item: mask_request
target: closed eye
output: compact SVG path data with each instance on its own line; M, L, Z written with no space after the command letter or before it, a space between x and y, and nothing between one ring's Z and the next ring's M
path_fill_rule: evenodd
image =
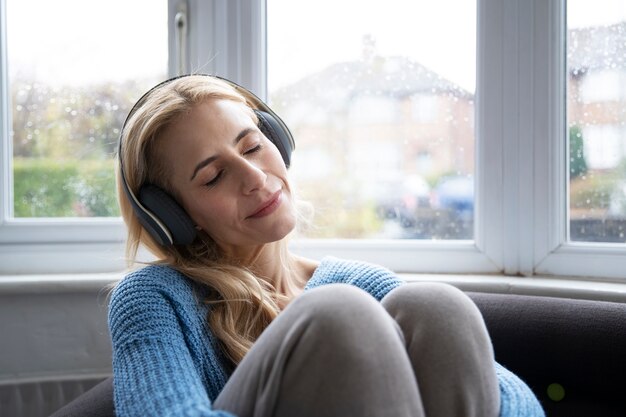
M262 148L262 144L259 144L254 147L250 149L245 152L244 151L244 155L252 154L261 150Z
M223 175L224 170L222 170L218 172L218 173L215 177L206 183L204 185L208 187L212 187L216 185Z
M224 170L220 170L216 176L212 179L204 184L205 186L210 188L216 185L220 180L223 176L224 172ZM248 150L243 153L245 155L253 154L260 151L263 147L262 143L257 145Z

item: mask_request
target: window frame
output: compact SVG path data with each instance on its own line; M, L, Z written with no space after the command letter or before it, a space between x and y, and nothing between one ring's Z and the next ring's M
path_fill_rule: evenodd
M120 218L12 218L12 145L10 139L10 114L8 77L6 20L7 0L0 0L0 201L0 274L109 272L122 270L125 266L124 253L125 226ZM168 46L171 57L173 46L173 22L171 18L176 2L172 0L168 0ZM170 58L168 65L168 73L173 74L174 64Z
M566 0L477 0L477 40L475 229L473 241L347 240L294 240L291 247L300 254L317 258L329 254L381 263L399 272L498 274L527 276L550 275L608 280L624 278L620 271L626 270L626 244L568 242L569 218L568 214L566 125L565 56L566 27L565 16ZM169 0L169 57L177 53L172 18L183 2L188 9L187 69L221 75L245 86L263 98L267 97L267 56L266 19L267 1L225 0ZM124 227L120 219L10 219L9 198L3 194L0 215L0 272L89 272L121 269ZM0 20L0 133L3 139L0 149L0 192L9 190L12 154L9 142L5 22ZM5 20L6 0L0 0L0 16ZM176 72L170 58L170 75Z

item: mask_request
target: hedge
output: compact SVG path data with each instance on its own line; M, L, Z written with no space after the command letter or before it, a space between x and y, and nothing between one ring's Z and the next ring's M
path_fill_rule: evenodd
M14 199L14 217L103 217L120 216L116 198L114 164L113 160L61 160L26 158L15 158L13 162L14 187L13 191Z

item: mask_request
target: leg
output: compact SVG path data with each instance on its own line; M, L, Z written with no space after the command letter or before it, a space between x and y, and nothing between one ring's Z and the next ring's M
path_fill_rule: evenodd
M429 417L448 417L459 416L494 417L499 415L499 384L495 373L493 349L481 314L471 300L461 291L450 285L435 283L410 283L394 289L382 300L382 304L401 327L406 341L406 346L419 386L425 413Z
M347 285L334 284L311 290L293 301L264 332L237 368L215 402L214 408L230 411L241 417L294 417L332 417L336 416L385 417L418 417L423 415L419 392L404 345L403 336L395 323L378 302L364 291Z

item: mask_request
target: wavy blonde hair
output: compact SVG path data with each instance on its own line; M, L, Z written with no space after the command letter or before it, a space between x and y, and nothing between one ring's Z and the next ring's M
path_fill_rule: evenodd
M126 254L130 264L135 264L139 246L144 245L157 259L155 263L168 265L209 289L209 296L202 301L211 305L208 320L210 328L219 341L224 353L235 365L239 363L261 333L278 314L281 297L268 281L255 275L245 266L224 258L216 244L206 233L200 230L193 244L164 246L157 243L141 225L123 189L119 163L123 164L126 183L135 195L144 183L157 185L176 198L176 193L169 180L170 176L167 163L157 152L159 135L168 124L200 102L210 99L223 99L243 103L252 109L254 105L250 103L230 85L222 80L207 76L187 76L166 83L154 89L128 119L121 137L121 158L118 158L117 177L118 198L122 215L128 230ZM282 264L289 267L286 238L268 245L277 245ZM257 122L255 113L251 110L250 115Z

